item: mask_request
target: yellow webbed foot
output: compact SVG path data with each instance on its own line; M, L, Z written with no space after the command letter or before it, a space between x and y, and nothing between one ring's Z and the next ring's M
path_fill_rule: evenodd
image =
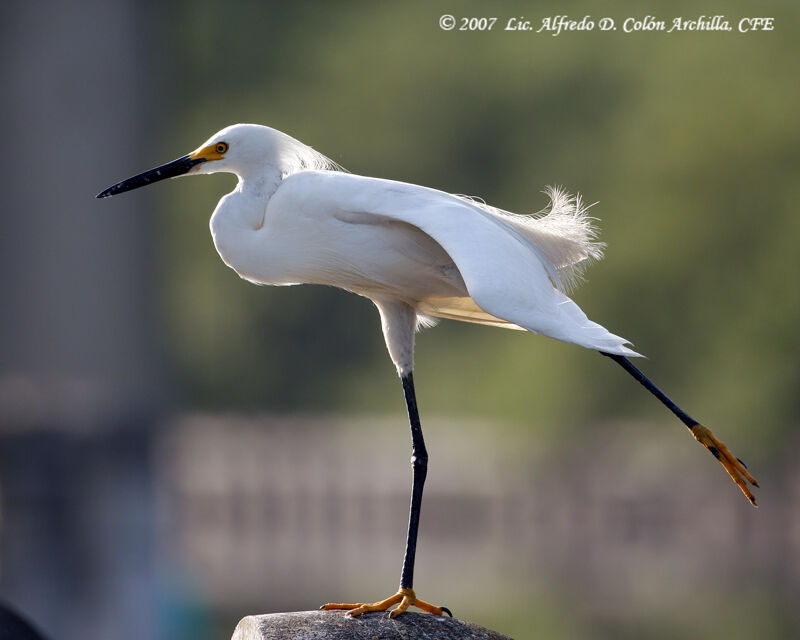
M757 507L757 503L753 494L747 486L745 480L754 486L759 487L758 482L751 476L743 462L729 451L725 444L718 440L709 429L697 423L690 429L694 438L709 450L722 465L733 480L752 504Z
M405 589L401 588L396 594L381 601L370 603L328 603L321 606L321 610L347 610L347 615L356 616L370 612L387 611L391 606L399 605L390 612L390 617L394 618L407 611L411 605L429 613L442 616L444 612L452 617L452 613L445 607L436 606L417 598L413 589Z

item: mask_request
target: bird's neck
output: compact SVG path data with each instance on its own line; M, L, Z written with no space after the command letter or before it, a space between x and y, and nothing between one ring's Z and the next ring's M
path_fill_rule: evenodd
M261 234L256 234L264 225L267 207L270 199L281 183L281 174L276 171L274 174L240 175L236 189L221 199L210 220L210 227L215 246L223 261L243 277L252 280L258 279L261 252L256 243Z
M269 170L240 175L237 190L246 198L262 202L266 204L280 185L283 177L280 171L276 169L269 169Z
M267 173L261 173L246 175L240 175L237 188L219 203L228 205L219 207L214 217L218 218L217 223L221 223L230 229L251 230L260 229L263 225L268 202L277 189L281 182L282 176L278 171Z

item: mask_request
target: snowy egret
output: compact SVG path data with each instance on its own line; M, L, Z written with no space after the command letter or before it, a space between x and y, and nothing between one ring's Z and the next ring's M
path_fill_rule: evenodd
M567 295L587 262L602 257L602 246L594 241L594 229L581 201L558 189L549 189L550 208L540 215L519 215L496 209L480 201L416 185L349 174L319 152L282 132L261 125L239 124L220 130L194 151L178 159L115 184L96 197L108 197L164 179L185 175L230 172L240 179L235 189L220 200L210 220L212 237L222 260L243 278L258 284L285 285L308 283L332 285L372 299L379 312L386 345L401 380L411 428L413 481L407 538L398 593L373 604L325 604L322 608L348 610L351 615L392 609L393 618L413 605L436 615L448 611L418 599L413 590L413 574L422 495L428 460L418 412L412 375L415 330L443 318L529 331L595 350L617 362L684 423L695 438L715 456L754 506L756 501L745 480L759 486L743 464L711 432L679 408L625 356L638 356L625 340L590 320Z

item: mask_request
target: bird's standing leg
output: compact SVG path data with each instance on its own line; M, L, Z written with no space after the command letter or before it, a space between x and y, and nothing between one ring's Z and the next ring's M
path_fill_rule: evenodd
M424 440L419 417L413 380L413 373L409 373L401 378L410 423L412 443L412 452L411 461L413 472L412 493L411 498L406 546L401 574L400 589L412 589L417 541L423 489L427 473L428 455Z
M411 605L433 614L440 615L445 612L452 617L452 613L447 608L435 606L416 598L413 589L413 577L423 489L427 473L428 456L420 423L413 380L413 374L410 372L401 378L410 423L412 443L412 459L413 479L407 538L399 591L404 596L399 605L392 613L393 617L403 612Z
M718 440L708 428L700 424L679 407L651 381L627 358L619 355L599 352L615 361L657 398L675 415L687 426L695 439L708 449L722 465L753 506L757 506L754 495L747 486L746 481L750 482L755 488L759 486L756 480L751 476L743 462L729 451L725 444Z
M362 603L327 603L320 608L328 610L335 609L347 609L349 615L356 616L366 612L383 611L396 604L396 608L391 611L391 617L395 617L407 610L411 605L433 614L440 615L444 613L453 616L447 608L435 606L416 597L413 587L414 566L424 483L426 478L428 458L419 417L413 381L413 373L409 373L401 377L410 422L412 443L412 460L413 478L407 537L399 590L396 594L384 600L370 604Z
M407 537L399 590L389 598L373 603L327 603L320 608L327 610L338 609L347 611L349 615L356 616L367 612L384 611L397 604L390 614L394 618L413 606L435 615L452 614L447 608L436 606L417 598L413 588L414 568L423 490L427 473L428 455L425 445L417 405L413 379L413 341L416 318L414 311L406 305L397 303L376 303L381 314L383 329L388 349L400 375L411 429L413 478Z

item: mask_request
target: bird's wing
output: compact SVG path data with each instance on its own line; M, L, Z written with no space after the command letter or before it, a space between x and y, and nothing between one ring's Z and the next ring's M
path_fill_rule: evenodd
M555 287L548 273L552 271L546 251L507 219L464 199L436 190L400 182L332 172L307 172L299 188L312 191L319 200L330 203L333 215L351 224L376 224L383 220L401 221L417 228L434 240L447 252L460 272L471 298L480 310L495 318L553 338L610 353L631 356L640 355L627 347L628 341L611 333L599 324L592 322L574 302ZM297 174L288 180L299 180L304 174Z
M479 307L471 297L431 296L418 302L416 309L420 315L499 327L518 330L527 330L522 327L507 320L491 315Z

